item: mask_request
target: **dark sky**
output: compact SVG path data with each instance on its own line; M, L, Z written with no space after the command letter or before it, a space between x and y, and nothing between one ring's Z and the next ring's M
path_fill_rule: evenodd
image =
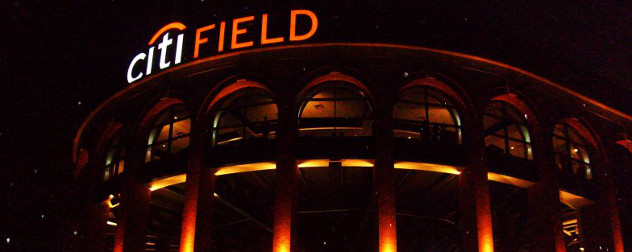
M632 113L632 5L630 1L505 1L487 1L474 4L456 1L413 1L407 2L377 1L370 3L363 1L186 1L151 3L136 1L102 1L3 1L0 8L0 104L3 114L0 125L0 201L8 206L0 208L0 244L6 246L5 239L13 237L9 246L29 244L34 250L52 245L54 251L62 243L57 239L51 239L51 234L60 232L63 227L65 194L71 181L73 137L82 120L105 99L126 86L125 73L130 60L138 53L146 50L147 40L163 25L177 20L194 27L243 16L268 12L272 15L287 15L289 9L309 8L318 14L321 25L313 42L336 41L382 42L425 46L467 53L514 65L553 80L628 113Z

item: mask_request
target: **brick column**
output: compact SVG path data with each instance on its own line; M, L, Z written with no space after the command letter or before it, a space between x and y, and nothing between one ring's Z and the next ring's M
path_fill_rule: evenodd
M106 245L106 238L108 215L110 210L108 205L106 201L98 203L96 202L91 202L87 204L88 218L86 222L85 221L86 227L85 234L86 240L84 249L87 251L91 251L95 252L100 251L105 251Z
M184 252L201 251L209 251L211 248L211 239L213 208L213 197L215 181L215 176L209 168L205 167L204 153L208 153L211 141L209 133L204 131L202 125L211 125L193 122L192 126L192 133L190 137L189 155L188 158L186 177L185 199L182 218L182 222L180 246L180 251Z
M482 119L473 116L469 130L466 132L467 164L466 168L462 171L459 177L460 193L460 208L463 228L465 232L464 237L464 244L465 251L469 251L490 252L494 250L493 243L492 221L491 208L491 199L488 186L487 169L485 159L484 133Z
M392 114L390 109L379 109L374 122L374 130L376 141L376 157L373 172L373 177L374 191L376 195L377 206L378 240L378 247L380 252L393 252L397 250L396 213L396 198L394 178L393 141L393 127Z
M534 159L538 176L538 180L535 184L528 188L529 202L529 225L532 231L531 238L532 250L536 252L547 252L551 251L562 252L566 251L566 247L562 224L559 190L559 172L554 160L554 156L551 142L543 139L552 139L548 136L544 137L536 132L532 138L533 139Z
M117 228L115 240L114 252L140 252L145 251L146 236L148 227L151 193L147 185L142 184L132 177L128 175L123 183L123 187L121 193L121 204L120 202L121 218L117 224Z
M617 252L624 252L624 248L621 225L619 210L617 202L617 197L616 192L614 188L614 183L611 177L612 173L609 165L605 170L607 175L602 178L604 198L609 218L609 224L611 232L614 251Z
M297 200L298 171L298 166L293 151L294 140L297 133L296 124L297 119L292 106L287 105L279 106L278 117L279 122L276 135L277 146L275 180L275 193L273 235L273 252L281 252L294 251L294 244L295 239L293 230Z
M580 234L582 238L582 244L586 251L604 251L607 249L611 251L620 252L624 252L624 247L622 238L621 227L614 188L609 167L602 166L605 172L599 172L596 177L599 183L600 195L600 199L596 204L584 207L580 212ZM598 250L600 246L603 250Z
M105 251L106 247L107 219L108 221L109 207L106 201L99 201L96 196L97 184L102 182L102 170L100 166L90 163L97 168L91 167L85 169L83 174L76 186L76 191L72 196L78 203L75 216L76 220L75 226L69 232L69 242L77 244L69 250L71 251Z
M587 251L606 251L606 247L610 251L612 251L612 233L610 227L609 210L607 206L601 203L596 204L584 207L580 210L579 226L581 246ZM600 250L599 247L603 248Z

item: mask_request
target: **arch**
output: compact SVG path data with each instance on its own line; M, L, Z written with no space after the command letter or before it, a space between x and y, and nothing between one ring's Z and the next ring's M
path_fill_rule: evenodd
M301 133L308 132L309 135L314 134L321 136L329 135L352 136L366 136L372 134L372 127L373 109L361 86L339 79L335 78L333 79L326 79L311 86L302 97L298 111L299 130Z
M228 143L236 141L256 138L269 139L275 138L278 119L278 105L267 90L262 89L258 87L250 85L239 89L227 95L223 95L221 99L213 103L213 106L209 113L208 117L212 117L212 139L213 145Z
M604 149L600 139L593 128L586 122L577 118L566 118L559 121L565 123L570 126L577 131L584 140L588 141L589 146L592 152L593 159L597 160L603 163L607 162L607 157Z
M427 76L428 77L419 78L412 81L406 84L400 88L399 92L400 94L405 90L409 88L419 86L424 87L430 87L440 91L455 105L457 106L457 109L460 115L466 115L473 111L470 106L465 105L467 104L464 96L459 94L456 90L449 85L435 77Z
M103 179L107 179L111 176L120 174L124 169L125 141L124 132L124 128L122 124L118 122L110 122L100 138L95 150L95 158L96 163L94 164L96 169L101 168L105 169L104 175Z
M177 148L188 146L188 135L190 135L190 131L191 119L189 110L182 100L174 98L162 98L148 111L140 122L134 142L134 147L139 147L133 155L146 162L153 160L152 148L152 144L156 144L153 138L158 134L162 137L161 132L157 132L157 127L160 125L156 125L161 119L165 119L166 113L177 113L169 111L180 105L182 109L177 111L183 111L187 115L178 119L177 116L172 115L172 119L164 125L169 125L167 129L168 133L167 143L164 147L171 153L171 142L177 140L172 137L174 127L181 127L183 132L177 137L180 141ZM181 125L174 126L176 122ZM142 158L144 152L145 158ZM159 130L164 131L164 128Z
M502 94L490 99L493 101L502 101L508 103L524 115L529 128L533 133L533 135L542 135L542 130L541 125L537 119L536 115L529 105L520 98L515 94Z
M353 76L341 73L342 72L333 71L315 78L308 82L300 91L297 96L296 103L298 107L297 110L298 112L302 106L302 101L306 99L306 96L310 94L315 88L321 84L328 82L338 81L342 82L347 83L354 86L361 91L366 98L370 101L369 104L372 105L371 103L375 101L375 94L361 81L357 78Z
M231 77L221 82L216 88L212 90L206 98L201 109L200 115L204 116L206 118L212 110L216 107L218 102L219 102L228 96L240 90L248 88L256 88L261 89L268 93L272 97L274 98L273 94L269 88L260 82L252 80L246 79L235 79L235 77Z
M107 126L103 133L101 135L95 149L95 153L97 157L101 157L101 156L106 150L110 141L114 135L119 133L119 132L123 130L123 126L121 123L117 122L110 122Z
M510 94L504 94L494 98L485 106L485 110L483 118L485 140L485 144L488 150L494 150L501 151L505 154L519 158L533 160L533 155L532 151L533 123L537 126L537 122L533 119L534 115L528 107L514 95ZM531 116L531 121L528 120Z
M632 154L632 141L627 139L623 139L625 140L620 140L616 142L616 144L621 146L626 149L629 153L630 154Z
M407 87L401 90L397 99L393 106L394 133L394 137L398 138L417 139L427 143L432 141L437 142L446 142L446 139L452 139L447 142L458 143L462 143L462 132L460 115L453 103L446 94L440 90L428 85L407 85Z
M593 136L590 130L576 118L566 118L559 121L555 126L552 136L553 149L555 153L555 160L558 167L562 172L568 174L562 179L592 179L595 173L594 164L595 159L603 164L605 159L597 138ZM585 172L582 176L578 177L578 172ZM573 175L569 175L572 170ZM571 171L568 170L570 167Z

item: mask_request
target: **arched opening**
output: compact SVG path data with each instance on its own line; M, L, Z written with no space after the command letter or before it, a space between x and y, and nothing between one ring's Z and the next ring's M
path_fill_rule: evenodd
M322 84L310 93L304 101L299 112L299 127L301 136L315 136L319 137L334 136L348 137L351 136L368 136L372 134L372 109L365 96L361 91L348 83L340 81L330 81Z
M278 120L278 110L276 104L268 92L262 89L253 87L247 87L236 91L226 96L213 107L211 112L212 118L212 146L213 156L218 157L223 157L220 159L214 158L213 163L217 165L222 165L230 163L242 163L262 161L268 161L274 158L275 148L270 147L275 145L271 140L276 139L276 131Z
M278 120L278 108L270 93L258 83L245 80L240 80L220 91L210 108L211 124L211 142L210 158L212 165L220 167L229 164L249 163L274 160L276 151L274 140L276 136ZM270 170L248 171L216 176L215 185L213 221L213 238L212 249L218 251L268 251L272 249L273 208L275 181L275 169Z
M166 158L170 156L178 153L189 147L189 139L191 128L191 120L190 115L183 104L176 104L169 107L160 114L149 134L147 145L148 145L146 155L145 162L149 162Z
M443 163L450 163L458 159L459 147L462 142L462 133L461 120L456 109L444 93L434 88L427 86L413 86L403 90L393 108L393 133L395 146L398 151L395 155L397 159L408 160L422 160Z
M278 118L278 110L276 105L268 93L258 88L245 88L232 94L223 101L215 110L215 116L213 122L213 145L215 146L228 144L246 140L250 140L258 138L269 139L274 139L275 135Z
M103 181L108 180L114 177L120 175L124 171L125 165L125 159L126 149L123 143L123 130L118 130L115 135L111 137L105 157L105 165Z
M533 153L530 132L527 123L527 115L520 112L517 108L506 102L497 100L492 102L486 106L483 119L484 123L484 131L487 161L490 171L501 173L527 179L536 179L536 173L533 161Z
M371 250L377 238L374 231L375 221L375 212L373 211L372 170L365 167L347 167L342 165L342 158L371 157L367 153L372 151L373 112L366 95L358 86L342 80L330 80L321 83L310 90L302 101L298 116L299 137L297 145L297 157L322 157L330 161L316 167L300 168L300 177L297 218L297 246L299 250L312 251L339 251L356 250L360 251Z
M582 193L589 193L590 198L596 198L595 192L598 191L590 185L595 184L589 151L589 147L585 138L579 133L577 129L565 121L555 124L552 138L552 142L555 155L555 162L561 174L560 186L571 191ZM590 189L585 188L590 186Z

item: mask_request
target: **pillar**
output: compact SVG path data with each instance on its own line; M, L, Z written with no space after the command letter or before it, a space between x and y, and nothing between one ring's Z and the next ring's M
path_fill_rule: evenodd
M605 206L607 209L607 213L609 217L609 224L611 236L615 252L624 252L624 246L622 234L621 224L616 192L614 188L614 183L611 177L612 173L609 166L606 170L606 175L602 178L603 188L603 197L605 200Z
M114 252L140 252L145 251L146 236L148 227L148 222L150 218L149 211L151 192L147 186L139 182L130 176L124 178L123 187L121 193L121 204L120 202L121 217L117 225L117 229L115 239Z
M91 251L95 252L100 251L106 251L106 241L107 225L109 210L109 206L106 201L101 202L91 202L87 204L87 208L88 214L84 233L86 238L85 245L83 249L86 251Z
M189 156L188 155L185 190L185 200L183 209L182 222L180 245L180 251L184 252L201 251L209 251L211 248L211 239L212 224L215 175L205 165L204 153L211 142L210 135L201 127L205 124L193 122L192 127L192 133L190 137Z
M460 203L462 223L464 230L464 247L465 251L469 251L490 252L494 250L493 245L492 219L491 210L491 198L489 193L487 171L485 160L484 130L483 129L482 118L473 117L466 139L467 157L466 166L459 176L460 194Z
M397 251L396 216L396 198L394 176L393 137L393 125L391 109L384 108L376 114L374 125L374 131L376 139L376 156L373 172L373 177L374 191L376 195L377 208L378 238L378 247L380 252L392 252Z
M554 160L554 156L551 142L544 139L551 139L550 135L545 137L538 132L534 132L532 139L533 139L534 159L538 176L538 180L535 184L528 188L529 204L529 226L531 230L531 237L532 250L535 252L565 252L566 248L565 237L564 237L560 204L559 187L559 170Z
M547 179L539 181L535 184L528 188L529 200L529 224L531 231L531 239L532 251L537 252L547 252L551 251L560 252L566 252L566 247L564 235L562 228L562 222L559 195L559 188L558 183Z
M583 207L580 211L579 226L581 244L585 251L607 251L605 250L612 251L612 233L610 227L610 222L608 209L607 205L600 203L595 204Z
M623 252L624 248L621 230L621 223L619 217L619 212L616 199L616 195L613 184L609 167L603 166L604 173L598 173L596 177L599 183L600 200L595 204L582 208L580 212L580 233L583 245L586 251L604 251L607 249L610 251Z
M295 220L295 212L297 203L298 179L299 173L297 163L293 153L294 140L297 133L296 126L297 119L292 106L287 105L279 106L279 122L276 136L277 146L275 180L274 224L273 225L273 252L283 252L294 251L294 235L293 228Z

